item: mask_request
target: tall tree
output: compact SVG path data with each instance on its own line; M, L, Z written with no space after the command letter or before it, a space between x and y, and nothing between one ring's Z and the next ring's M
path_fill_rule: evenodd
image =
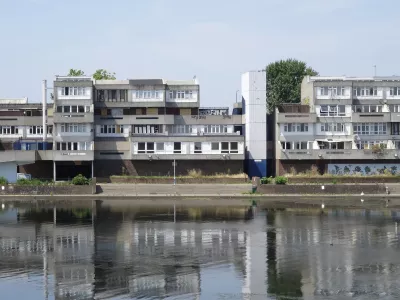
M85 76L84 71L77 69L70 69L69 72L68 76L74 76L72 77L79 76Z
M301 99L301 83L305 75L315 76L319 74L310 67L308 67L306 63L295 59L288 59L286 60L282 60L271 63L266 67L267 85L267 106L269 111L271 111L278 105L285 103L300 103Z
M111 73L107 71L104 69L97 69L93 75L93 78L96 80L116 80L115 73Z

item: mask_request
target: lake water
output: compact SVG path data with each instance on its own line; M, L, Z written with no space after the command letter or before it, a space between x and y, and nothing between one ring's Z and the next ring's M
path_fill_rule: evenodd
M95 205L82 203L81 207L35 207L6 204L0 212L0 299L206 299L395 299L400 297L400 249L398 228L399 212L387 210L378 211L366 210L327 210L322 214L320 210L311 209L268 211L257 208L228 208L224 207L190 208L174 207L139 207L122 205L112 206L99 203Z

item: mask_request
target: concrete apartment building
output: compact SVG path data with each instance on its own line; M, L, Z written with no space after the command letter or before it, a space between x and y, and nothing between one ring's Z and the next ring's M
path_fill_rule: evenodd
M400 150L400 77L373 77L367 78L345 77L308 77L304 78L301 88L301 104L295 105L283 105L276 109L275 155L276 169L277 174L284 174L292 171L303 172L310 169L312 165L316 165L321 173L343 174L360 173L366 175L387 172L396 173L400 166L399 158Z
M197 80L177 81L159 79L109 80L94 80L90 77L75 77L57 76L53 85L53 103L49 104L44 96L43 104L28 104L27 99L7 100L0 100L0 142L1 146L0 157L1 175L6 176L11 183L16 180L17 172L30 174L34 177L63 180L81 173L88 177L107 178L112 175L148 175L158 176L173 175L175 162L176 175L185 175L191 169L201 170L203 174L228 173L243 173L244 147L244 138L242 130L242 115L229 115L229 108L200 108L200 86ZM46 82L42 93L46 95Z

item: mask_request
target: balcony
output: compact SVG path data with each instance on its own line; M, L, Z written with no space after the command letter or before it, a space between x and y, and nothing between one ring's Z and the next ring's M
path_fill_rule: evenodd
M206 125L210 124L217 125L242 125L242 115L174 115L174 125Z
M94 151L81 151L67 150L63 150L59 151L53 150L53 160L56 161L90 161L94 160Z
M157 125L174 125L174 115L132 115L110 116L102 116L96 115L94 119L97 125L125 125L127 124L144 125L152 124Z
M400 122L400 112L394 112L390 113L390 121L393 122Z
M352 115L352 122L359 123L373 122L376 123L383 123L390 122L391 120L391 113L387 112L368 112L364 113L360 112L354 112Z
M13 150L9 150L7 151L0 151L0 163L7 162L13 162L17 164L30 164L35 162L35 151L25 151Z
M53 122L56 123L93 123L94 121L94 117L93 113L54 113L53 118Z
M278 113L277 116L277 123L315 123L317 119L317 115L314 113Z
M301 150L281 150L280 157L281 160L316 160L320 159L325 160L347 160L351 159L352 160L356 159L365 160L392 159L398 159L400 156L400 149L386 149L379 152L374 152L373 150L363 149L307 149Z
M132 154L132 160L145 160L149 161L154 160L154 161L161 160L211 160L221 161L238 160L245 160L245 154Z

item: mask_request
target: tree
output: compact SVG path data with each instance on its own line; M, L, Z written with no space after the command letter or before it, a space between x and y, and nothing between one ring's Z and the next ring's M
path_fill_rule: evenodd
M68 76L74 76L72 77L79 76L85 76L84 71L76 69L70 69Z
M115 73L111 73L107 71L104 69L99 69L93 74L93 78L96 80L116 80Z
M282 60L271 63L266 67L267 85L267 102L268 110L271 111L278 105L285 103L300 103L301 99L301 82L306 75L315 76L319 73L307 66L305 62L300 61L293 59L288 59L286 60Z

